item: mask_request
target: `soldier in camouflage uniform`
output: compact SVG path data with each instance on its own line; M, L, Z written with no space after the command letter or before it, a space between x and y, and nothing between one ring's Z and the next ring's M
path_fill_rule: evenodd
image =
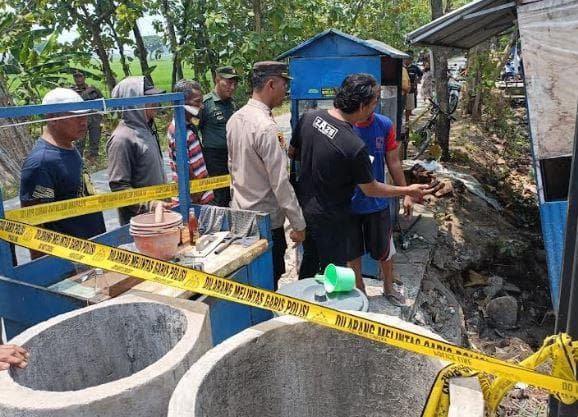
M99 150L99 145L101 134L102 115L99 113L93 113L89 116L88 123L88 143L89 141L87 159L94 162L98 160ZM76 71L73 75L75 84L71 87L86 101L104 98L102 94L96 87L87 84L85 74L81 71ZM86 144L86 137L76 142L76 146L81 156L83 156L83 152Z
M202 113L199 127L202 135L202 143L203 153L209 176L225 175L229 173L227 163L228 153L227 148L226 125L231 116L238 109L232 97L235 91L239 77L234 68L230 66L217 68L215 79L215 89L204 96ZM229 188L215 190L215 204L222 207L228 207L231 199Z

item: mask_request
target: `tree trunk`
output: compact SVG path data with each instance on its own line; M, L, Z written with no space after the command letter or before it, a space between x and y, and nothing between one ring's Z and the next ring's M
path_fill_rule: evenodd
M124 51L124 45L121 41L121 43L117 43L117 45L120 57L120 60L124 75L127 77L131 75L130 65L128 64Z
M442 160L449 160L450 156L449 149L450 120L448 114L449 103L448 86L448 78L447 74L448 70L447 63L447 53L445 48L435 47L433 49L434 63L434 72L433 76L436 81L436 94L441 111L438 117L436 125L436 135L437 141L442 149Z
M91 32L94 45L95 51L101 63L106 85L110 94L116 83L114 74L110 65L108 54L103 41L100 35L100 27L94 24L87 19L83 23L88 27Z
M162 0L162 12L165 22L165 29L169 43L169 49L173 56L172 69L171 82L174 87L177 81L183 78L183 74L182 61L180 56L179 45L177 38L174 19L171 13L169 2L166 0ZM191 24L187 22L186 24Z
M475 68L476 72L473 84L473 93L471 111L471 119L474 121L480 121L482 113L482 94L481 89L482 69L479 61L480 57L476 57L476 61Z
M475 46L469 50L467 62L466 67L467 80L465 93L466 97L465 114L471 115L473 110L473 106L475 94L476 82L476 77L474 76L476 69L476 63L478 51L478 46Z
M136 21L133 27L133 34L135 39L136 47L136 55L139 60L143 76L147 77L152 82L150 66L149 68L148 63L147 58L148 54L137 23Z
M124 50L124 43L116 31L114 27L114 23L111 19L108 23L111 30L112 35L117 46L118 51L120 56L120 60L123 72L126 78L131 75L130 67L127 61Z
M0 184L4 187L11 185L17 185L20 180L20 167L35 142L24 126L16 126L4 127L18 122L18 119L0 119ZM9 94L4 80L0 73L0 106L14 106L13 101Z
M448 114L449 103L448 86L447 50L442 47L432 47L433 59L433 75L435 82L437 99L441 110L436 123L436 139L442 150L442 160L450 160L449 146L450 120ZM430 0L432 12L432 21L444 15L443 0Z
M255 26L254 28L255 32L260 33L261 33L263 29L262 20L263 19L262 6L261 0L252 0L252 7L254 15L255 22Z
M513 30L510 40L505 48L502 53L501 57L502 58L498 61L496 70L497 70L499 74L504 67L508 61L512 48L517 44L518 38L518 30L517 25Z
M92 37L94 49L100 61L101 61L102 71L105 78L105 83L110 93L116 84L114 73L110 65L110 61L105 44L101 36L103 22L107 19L107 16L102 16L97 19L94 17L93 13L89 11L85 5L80 5L80 8L70 8L71 16L75 18L78 22L80 24L88 28Z

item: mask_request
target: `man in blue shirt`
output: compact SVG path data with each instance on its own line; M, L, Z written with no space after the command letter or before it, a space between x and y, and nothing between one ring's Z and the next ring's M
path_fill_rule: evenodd
M88 119L87 111L82 110L59 114L49 114L54 119L48 121L40 137L24 162L21 172L20 199L22 207L83 197L88 194L87 176L83 176L83 164L81 156L75 147L74 142L83 138L87 131ZM102 213L98 212L47 223L41 226L54 231L85 239L101 234L106 231ZM42 104L53 104L73 102L83 102L82 97L72 90L65 88L57 88L48 92L43 99ZM41 255L41 253L31 251L32 260Z
M352 216L351 226L348 242L348 265L355 271L357 287L365 293L365 288L362 277L361 258L365 253L369 253L372 258L380 262L383 278L383 294L391 303L397 306L404 305L406 299L393 287L393 266L392 257L395 252L392 236L392 227L390 223L389 204L388 198L366 196L360 188L356 187L351 202L350 209ZM389 118L380 114L372 113L366 121L356 123L353 130L363 141L367 148L371 162L374 178L381 183L385 183L385 169L386 163L395 185L400 186L407 186L398 153L398 146L395 135L395 128ZM406 194L403 205L405 214L410 216L413 206L413 199Z

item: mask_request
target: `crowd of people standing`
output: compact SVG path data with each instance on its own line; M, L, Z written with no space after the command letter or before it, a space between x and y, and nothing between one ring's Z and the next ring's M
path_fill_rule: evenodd
M403 304L403 297L393 286L391 257L395 252L388 213L389 198L402 196L405 213L410 215L413 204L431 190L428 185L407 185L401 169L393 123L386 117L374 112L379 96L379 84L369 74L350 74L337 89L332 109L312 109L303 114L288 144L271 111L283 103L291 77L286 64L274 60L255 63L251 75L252 95L247 104L239 109L233 97L240 77L232 66L223 66L216 70L213 90L204 93L196 80L180 80L172 89L185 95L187 154L190 179L196 179L231 173L231 188L192 194L192 202L266 212L271 216L274 288L285 270L284 257L287 246L284 227L287 219L291 230L289 237L295 242L303 242L304 254L299 277L312 277L331 263L351 266L356 272L358 288L364 291L360 259L366 252L379 261L384 272L384 295L395 305ZM85 196L91 193L90 180L84 174L83 161L75 145L83 140L95 115L83 111L57 115L49 121L24 165L20 199L25 206ZM162 153L168 150L173 181L177 180L175 126L174 120L168 125L168 149L163 149L154 123L158 104L147 104L144 108L128 107L123 109L120 120L106 143L110 190L117 191L167 183ZM52 222L45 227L82 238L89 238L105 231L101 213ZM100 98L100 91L87 85L83 73L75 73L75 89L57 88L46 94L43 103L50 104ZM120 81L112 92L113 99L162 94L166 91L155 87L149 77L133 76ZM149 210L148 203L120 208L119 212L120 224L127 224L131 217ZM290 181L288 157L300 161L300 172L296 181ZM407 65L411 85L406 101L415 100L411 95L420 74ZM392 176L394 186L386 183L386 171ZM90 153L95 148L90 140Z

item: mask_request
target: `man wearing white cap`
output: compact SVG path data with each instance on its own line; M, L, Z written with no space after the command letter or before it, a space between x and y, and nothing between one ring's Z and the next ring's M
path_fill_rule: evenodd
M49 119L40 137L24 162L21 173L20 198L22 207L82 197L88 195L88 188L83 175L83 161L74 145L75 141L83 138L87 130L88 110L77 110L69 112L47 115ZM106 231L102 213L99 212L47 223L42 227L81 238L89 238L102 233ZM82 97L72 90L65 88L56 88L46 93L41 104L57 104L83 101ZM38 253L32 253L32 259L42 255Z

